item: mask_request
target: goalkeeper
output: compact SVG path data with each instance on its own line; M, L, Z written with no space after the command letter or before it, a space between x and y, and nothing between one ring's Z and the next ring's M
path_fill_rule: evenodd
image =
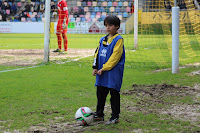
M58 14L59 16L57 26L57 33L56 31L58 45L58 49L57 49L52 52L59 52L64 54L68 54L67 53L68 40L66 35L67 31L68 21L68 9L67 4L65 0L58 0L58 6L57 4L58 10ZM64 51L62 51L62 39L63 37L64 45Z

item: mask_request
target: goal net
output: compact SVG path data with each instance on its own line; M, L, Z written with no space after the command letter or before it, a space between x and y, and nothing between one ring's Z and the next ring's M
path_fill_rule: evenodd
M138 50L142 50L138 54L137 58L142 58L145 66L152 67L171 67L172 45L172 8L174 5L174 0L143 0L139 7L139 35L138 39L139 41L138 46ZM199 33L200 35L199 28L199 15L200 13L198 9L199 4L192 0L178 0L177 2L180 9L180 39L179 49L180 53L179 55L180 65L184 65L192 63L199 63L200 49L199 40L200 42Z
M122 2L122 7L114 6L116 4L112 1L110 1L113 4L109 7L109 1L100 1L83 2L76 0L78 1L74 1L75 7L69 8L69 20L70 20L68 28L69 48L69 53L73 52L72 53L77 56L92 55L94 50L98 44L99 38L106 34L105 29L103 25L103 19L100 17L112 14L112 15L116 15L122 20L121 27L119 32L123 35L125 47L127 52L126 56L127 58L126 63L128 67L142 67L165 68L171 68L172 56L172 8L174 5L174 0L143 0L138 3L139 8L138 13L138 35L138 48L134 50L134 6L132 9L132 5L134 5L134 1L128 1L128 2L121 1L117 2L118 5ZM200 12L197 9L199 4L192 0L182 0L177 2L180 9L180 42L179 47L180 53L179 55L180 65L182 65L198 63L200 54L199 49L199 16ZM50 47L54 49L57 47L55 32L51 36L51 43ZM78 15L70 14L70 9L79 11L83 10L85 15ZM119 11L127 11L127 17L123 14ZM128 12L128 9L133 10ZM54 28L56 23L54 21ZM102 15L98 15L99 12ZM80 53L85 55L79 55ZM104 12L99 11L103 10Z

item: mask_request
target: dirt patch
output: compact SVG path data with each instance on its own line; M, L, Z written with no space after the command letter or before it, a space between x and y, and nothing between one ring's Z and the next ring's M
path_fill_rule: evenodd
M88 127L79 126L78 124L74 123L75 124L71 124L67 122L65 123L57 123L46 125L40 124L42 125L33 126L29 128L28 133L43 133L47 132L54 133L76 133L85 131Z
M32 66L42 62L44 57L44 50L42 49L7 49L5 50L0 50L0 65L15 66ZM68 49L68 54L63 54L51 52L54 50L50 50L50 58L49 56L50 61L59 61L63 59L81 57L86 57L94 54L95 49Z
M40 124L30 127L27 132L30 133L47 133L45 132L54 133L80 133L88 130L89 128L89 131L91 126L96 126L101 124L105 124L105 122L94 122L87 126L80 126L75 120L73 123L67 122L63 122L65 121L63 117L58 117L59 121L56 122L56 120L50 120L49 123L51 124ZM57 119L56 117L55 119Z
M169 109L165 110L162 111L161 114L166 114L171 115L178 119L185 120L185 121L198 122L200 118L200 107L199 102L198 104L194 104L190 105L184 104L183 105L173 104Z
M200 75L200 70L196 71L194 71L190 73L189 73L186 75L192 76L196 75Z
M130 90L123 91L121 95L134 95L135 97L131 98L136 101L137 101L136 105L130 106L127 107L128 110L136 112L141 112L145 114L149 114L151 113L159 115L160 114L167 114L173 118L178 119L184 120L185 121L198 122L200 118L200 100L199 102L200 94L199 96L200 90L200 85L195 83L194 87L173 85L163 84L156 84L154 85L133 85L134 89ZM192 97L191 98L185 99L187 97ZM188 101L192 100L192 102Z

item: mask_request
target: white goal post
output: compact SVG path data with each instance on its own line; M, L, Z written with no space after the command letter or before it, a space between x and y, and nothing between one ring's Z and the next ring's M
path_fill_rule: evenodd
M45 26L44 41L44 61L43 59L44 63L48 63L49 59L49 50L50 36L50 0L46 0L45 3Z
M138 0L135 0L134 3L134 49L137 49L138 45L138 9L139 5Z
M179 15L180 9L181 8L177 7L177 0L174 0L174 7L172 9L172 74L178 74L179 72L179 29L180 25L179 20Z

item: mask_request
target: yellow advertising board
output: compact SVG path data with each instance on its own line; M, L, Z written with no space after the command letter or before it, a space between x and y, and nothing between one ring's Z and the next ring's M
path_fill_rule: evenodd
M54 33L54 22L50 22L50 32L51 34Z
M170 11L163 11L159 12L142 12L141 17L141 24L161 24L172 23L172 12ZM180 11L180 23L199 23L200 21L200 11L198 10L192 10L190 11Z

